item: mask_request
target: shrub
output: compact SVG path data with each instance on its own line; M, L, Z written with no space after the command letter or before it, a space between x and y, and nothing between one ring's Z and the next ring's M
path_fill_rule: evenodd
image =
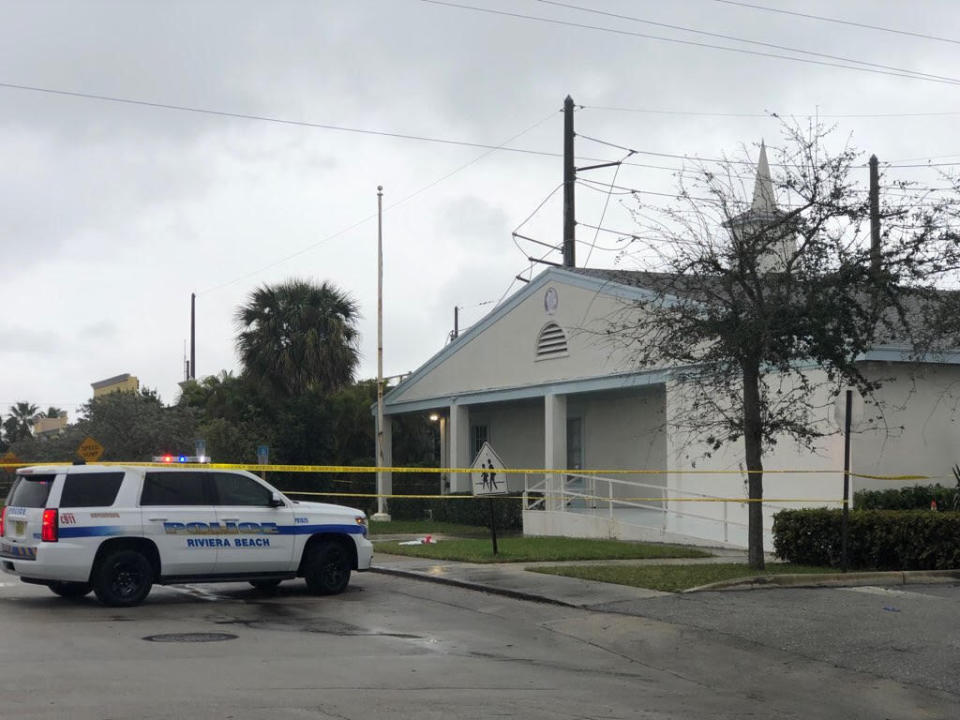
M960 568L960 514L913 510L894 511L884 510L856 510L849 513L848 530L848 562L850 568L885 570L927 570ZM774 516L774 546L777 556L791 563L840 567L842 510L809 509L781 511Z
M455 495L447 499L438 499L432 500L433 519L440 521L477 526L488 526L490 522L490 504L492 503L497 527L501 529L516 530L522 529L522 497L497 497L489 498Z
M954 500L958 492L957 488L949 488L936 483L935 485L920 485L884 490L862 490L854 492L854 506L859 510L909 510L913 509L922 510L928 510L932 500L936 500L939 510L948 510L953 508Z

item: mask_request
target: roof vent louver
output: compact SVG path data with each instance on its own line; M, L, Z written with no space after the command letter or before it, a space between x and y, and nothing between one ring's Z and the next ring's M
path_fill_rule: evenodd
M536 355L536 359L544 359L565 356L568 352L567 339L563 330L555 323L551 322L544 326L540 332L537 343Z

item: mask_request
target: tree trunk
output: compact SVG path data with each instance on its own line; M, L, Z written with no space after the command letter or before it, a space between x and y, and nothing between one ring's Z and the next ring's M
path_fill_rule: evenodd
M762 435L758 362L743 364L744 439L746 462L748 474L748 496L750 500L748 507L748 562L751 568L760 570L764 569L762 487L763 474L762 453Z

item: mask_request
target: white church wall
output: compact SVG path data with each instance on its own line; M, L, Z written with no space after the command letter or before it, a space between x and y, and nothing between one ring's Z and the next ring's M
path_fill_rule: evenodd
M772 537L769 531L775 513L781 509L812 506L837 507L842 496L843 439L832 419L833 407L829 400L825 374L820 371L810 371L811 380L819 387L814 400L821 427L834 433L817 441L813 449L807 449L786 436L764 454L763 463L764 526L768 528L764 545L766 550L772 550ZM743 440L726 444L713 451L704 432L678 432L672 427L684 415L684 409L691 400L686 389L672 382L667 389L667 421L671 428L668 440L668 455L674 472L668 477L673 496L694 497L700 494L716 498L746 498L748 493ZM748 502L676 500L668 504L671 510L669 530L682 533L711 532L717 540L745 545L748 519Z
M662 486L666 483L667 443L664 421L665 386L657 385L638 391L570 396L568 403L568 417L581 417L583 425L584 451L583 467L590 469L630 469L659 471L653 474L643 473L615 474L613 478ZM613 483L613 497L637 497L637 489ZM598 480L595 484L595 494L605 498L609 492L609 484ZM660 492L651 489L652 495L660 496ZM643 497L650 495L644 491Z
M882 386L876 394L882 403L880 414L866 405L864 417L851 437L851 466L855 472L871 475L926 475L933 479L895 481L855 478L857 489L879 489L937 482L952 486L956 482L951 473L952 466L960 460L960 367L949 365L926 365L918 369L904 363L870 363L866 371L868 376L881 382Z

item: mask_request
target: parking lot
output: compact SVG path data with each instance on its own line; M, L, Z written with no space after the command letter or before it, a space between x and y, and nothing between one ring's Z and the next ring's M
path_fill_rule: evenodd
M356 575L347 593L323 599L309 595L300 581L286 584L273 596L236 584L156 588L142 607L109 609L92 600L64 601L41 588L0 577L0 717L93 719L210 717L223 718L490 718L740 718L745 716L815 718L956 718L958 635L953 629L960 596L958 586L901 587L899 595L877 589L781 590L660 597L617 604L603 612L524 601L408 579L369 573Z

